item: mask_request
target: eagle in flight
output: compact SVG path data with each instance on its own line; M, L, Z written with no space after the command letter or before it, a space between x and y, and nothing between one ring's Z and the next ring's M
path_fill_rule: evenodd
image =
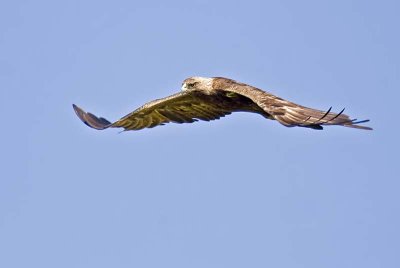
M360 125L370 120L363 120L351 119L343 113L344 109L338 113L331 112L331 108L327 111L322 111L302 106L286 100L252 86L229 79L220 77L207 78L201 77L191 77L183 81L181 92L167 97L149 102L113 123L105 119L84 111L74 104L73 107L78 117L88 126L100 130L108 128L124 128L124 130L138 130L146 128L151 128L171 122L178 123L191 123L200 120L209 121L221 118L234 112L248 112L257 113L268 119L276 120L286 127L303 127L320 130L326 125L336 125L367 130L372 130L372 128Z

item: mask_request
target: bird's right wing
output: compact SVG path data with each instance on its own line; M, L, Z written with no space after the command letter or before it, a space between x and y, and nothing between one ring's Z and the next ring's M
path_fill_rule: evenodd
M86 112L74 104L73 107L78 117L87 125L93 128L101 130L112 127L115 128L121 127L127 130L139 130L145 128L150 128L170 122L179 123L191 123L200 120L208 121L218 119L234 111L226 108L225 102L229 101L229 99L216 95L207 95L200 91L184 91L165 98L155 100L148 103L125 116L113 123L105 119Z

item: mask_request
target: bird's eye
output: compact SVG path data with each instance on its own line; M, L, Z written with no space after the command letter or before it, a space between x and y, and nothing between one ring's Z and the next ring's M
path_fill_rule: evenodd
M188 83L187 86L189 88L193 88L195 85L195 83Z

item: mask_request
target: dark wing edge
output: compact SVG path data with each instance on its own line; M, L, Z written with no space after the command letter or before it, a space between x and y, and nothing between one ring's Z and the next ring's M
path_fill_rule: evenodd
M90 113L86 112L79 107L77 105L73 104L73 108L76 114L83 123L92 128L99 130L103 130L111 126L112 123L107 120L107 119L100 117L98 117Z

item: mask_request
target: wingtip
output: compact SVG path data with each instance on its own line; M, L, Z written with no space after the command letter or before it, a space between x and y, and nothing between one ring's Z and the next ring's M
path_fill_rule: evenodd
M74 104L72 104L72 106L75 112L78 116L79 117L81 116L78 114L83 113L84 113L84 111L76 105Z
M85 118L84 120L85 114L85 112L80 108L76 105L74 104L72 104L74 110L76 114L79 118L80 119L85 123Z
M107 128L112 124L109 121L101 117L100 118L90 113L85 112L85 111L76 105L72 104L74 110L79 119L88 126L95 129L102 130Z
M350 124L344 124L345 127L355 128L365 130L373 130L373 128L366 126L358 125L361 124L366 123L371 121L369 119L363 120L361 120L357 121L357 119L353 119Z

